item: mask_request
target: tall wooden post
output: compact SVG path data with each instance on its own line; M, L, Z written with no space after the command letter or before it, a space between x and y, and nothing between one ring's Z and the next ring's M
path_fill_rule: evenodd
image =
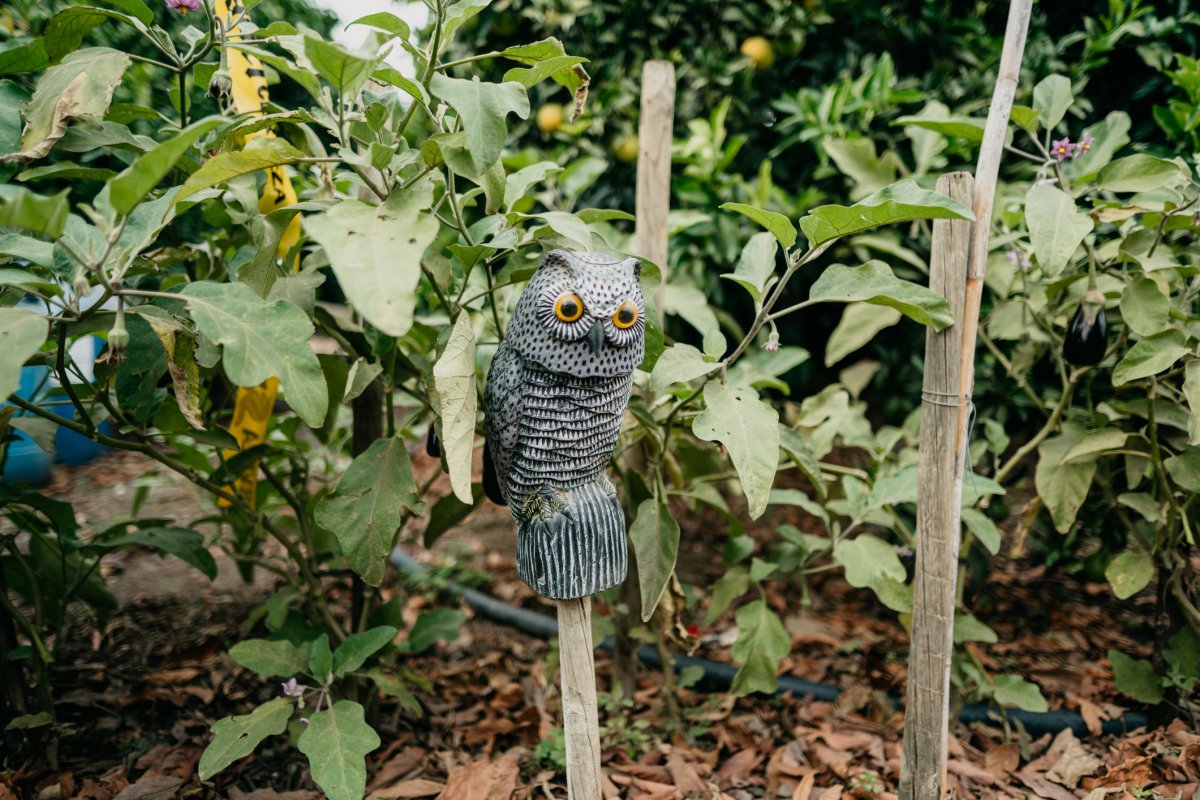
M668 248L668 218L670 203L671 148L676 85L674 66L668 61L650 60L643 67L639 125L639 149L637 169L635 239L635 254L659 266L664 280L653 297L661 326L663 320Z
M972 225L969 220L935 220L930 265L930 288L948 298L954 317L954 325L942 331L927 330L919 456L916 558L911 649L909 658L900 797L912 800L932 800L941 797L940 788L944 784L949 721L949 684L961 507L955 486L963 455L957 444L964 291ZM937 190L966 206L972 202L973 177L967 172L956 172L939 178Z
M557 601L562 707L568 792L569 800L602 800L601 775L601 756L595 676L593 639L591 627L591 597Z
M1033 0L1011 0L998 74L975 173L972 208L975 216L965 260L965 276L956 276L947 296L956 312L956 324L948 333L958 340L959 367L953 370L943 362L954 354L952 343L931 348L933 333L928 340L919 475L917 576L915 585L912 647L909 659L908 689L899 796L902 800L942 800L946 791L949 679L963 476L968 467L968 424L974 377L974 356L998 170L1021 65ZM940 249L935 235L931 280L948 281L947 277L934 278L933 266L954 240L943 233L946 244ZM955 250L952 272L963 270L963 254ZM953 435L942 412L953 412ZM947 176L946 192L962 178Z

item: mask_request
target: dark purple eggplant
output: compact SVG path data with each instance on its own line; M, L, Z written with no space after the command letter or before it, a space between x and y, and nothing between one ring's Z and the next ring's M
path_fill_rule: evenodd
M426 445L425 449L428 456L435 458L441 458L441 449L440 440L436 431L436 424L431 421L428 430Z
M1103 294L1094 288L1086 294L1069 324L1063 348L1063 355L1066 361L1076 366L1095 366L1103 360L1107 349L1107 324Z

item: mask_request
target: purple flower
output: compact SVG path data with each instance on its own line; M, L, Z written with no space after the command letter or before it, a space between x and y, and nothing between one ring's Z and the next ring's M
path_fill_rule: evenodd
M294 698L298 698L302 697L307 687L298 684L297 680L294 677L281 684L283 694L288 697Z
M1069 137L1064 137L1063 139L1052 142L1051 153L1060 162L1074 155L1074 145L1070 142Z
M1010 263L1016 268L1026 271L1031 268L1031 263L1027 254L1022 251L1015 249L1010 249L1006 252L1006 256Z
M303 717L301 717L299 721L303 724L309 726L310 722L309 718Z
M1090 151L1091 148L1095 141L1094 137L1089 134L1084 133L1080 141L1074 145L1074 149L1073 156L1078 157Z
M194 11L199 9L201 0L166 0L166 6L170 9L179 11L181 14L185 14L189 11Z
M780 348L780 342L778 333L775 331L771 331L766 342L762 346L765 351L772 352L777 352Z

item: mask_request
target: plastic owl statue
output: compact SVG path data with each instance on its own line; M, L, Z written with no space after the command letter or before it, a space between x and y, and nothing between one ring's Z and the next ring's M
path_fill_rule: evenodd
M496 353L486 381L485 404L487 445L484 456L484 485L491 500L508 504L518 529L517 558L519 577L540 594L556 601L589 596L622 582L628 570L624 515L605 469L616 444L631 390L633 370L643 359L645 306L639 283L640 261L632 258L619 260L595 253L548 252L519 300L504 339Z

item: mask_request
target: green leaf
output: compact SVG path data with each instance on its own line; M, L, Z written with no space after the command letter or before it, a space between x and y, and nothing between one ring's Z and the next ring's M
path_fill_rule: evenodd
M847 583L857 588L874 588L886 579L902 582L906 579L906 571L891 545L870 534L861 534L853 539L839 541L833 551L835 561L843 566Z
M883 188L851 206L829 205L816 208L800 220L800 228L814 247L828 241L883 225L920 219L948 218L974 220L970 209L942 194L920 188L914 180L903 180Z
M892 308L881 308L877 305L865 302L854 302L846 305L840 321L827 340L824 362L827 367L833 365L871 341L880 331L896 324L903 317L899 310Z
M381 58L369 59L350 52L338 44L326 41L312 34L305 34L303 43L305 55L317 73L333 86L347 103L356 97L364 84L378 66Z
M460 312L451 331L445 349L432 370L434 390L430 398L438 418L443 453L452 490L463 503L473 503L471 476L477 406L475 340L469 313Z
M1069 162L1075 174L1075 182L1085 182L1094 179L1100 169L1110 162L1114 153L1126 145L1129 141L1128 133L1131 126L1130 116L1125 111L1115 111L1108 114L1104 120L1085 129L1084 133L1094 139L1091 149Z
M1015 675L999 675L995 679L991 688L992 697L1000 706L1007 706L1014 705L1023 710L1035 713L1041 713L1046 711L1048 706L1039 686L1034 683Z
M347 24L347 28L356 25L364 25L379 29L402 39L408 39L411 33L409 24L393 13L387 12L379 12L363 16Z
M1044 440L1038 448L1039 459L1035 472L1035 483L1038 493L1051 513L1056 529L1061 533L1066 533L1074 522L1079 509L1088 495L1096 469L1096 462L1092 460L1080 462L1063 463L1064 457L1083 437L1083 430L1073 426L1066 426L1062 435Z
M38 38L24 44L13 47L0 52L0 75L16 74L40 70L46 67L50 61L45 45L44 39Z
M403 438L380 438L353 461L338 483L334 492L322 499L316 507L315 516L318 525L335 534L350 565L370 586L379 586L384 576L386 558L391 549L395 533L403 519L405 508L418 515L424 511L413 476L411 463Z
M738 636L731 650L731 656L741 666L730 687L730 693L735 696L742 696L756 692L773 693L777 690L776 671L780 662L790 651L791 641L779 617L760 598L739 608L736 616Z
M1180 359L1192 351L1187 342L1187 338L1180 330L1170 329L1142 339L1129 349L1113 369L1112 382L1115 387L1157 374L1171 367Z
M366 786L366 754L378 748L381 743L377 734L365 721L363 708L359 703L348 700L340 700L329 709L313 714L308 725L297 742L297 748L308 757L312 778L330 800L362 800Z
M708 374L721 367L719 362L706 360L704 356L697 348L685 343L676 343L663 351L652 370L650 380L650 390L656 393L662 393L675 383L685 383Z
M394 627L385 625L372 628L364 632L351 634L339 645L332 658L332 668L335 676L340 677L359 669L365 661L393 640L399 631Z
M131 545L140 545L154 548L161 553L169 554L194 567L211 579L215 579L218 569L214 558L207 548L204 536L196 531L175 527L145 528L110 538L105 538L100 544L106 548L113 548Z
M998 639L997 634L988 626L969 613L956 613L953 624L953 640L955 644L970 642L997 643Z
M275 677L289 678L307 671L309 664L309 649L297 647L287 640L250 639L238 643L229 650L230 657L240 665L266 678Z
M256 708L251 714L226 718L215 723L212 728L212 739L201 756L197 772L201 780L208 780L234 762L251 754L263 740L270 736L282 734L292 714L292 703L287 697L277 697Z
M447 494L435 502L430 510L429 517L423 536L423 543L427 548L432 546L442 534L457 526L482 504L485 497L481 483L473 483L472 488L472 503L463 503L453 494Z
M1061 274L1085 237L1093 228L1092 220L1086 213L1078 210L1072 197L1055 186L1041 185L1030 188L1025 199L1025 218L1034 252L1040 266L1047 277L1054 278Z
M1133 596L1146 587L1154 577L1154 562L1148 555L1139 551L1127 551L1115 557L1106 568L1105 576L1111 586L1116 597L1123 600Z
M6 198L0 202L0 226L25 230L55 238L60 237L68 220L69 208L69 189L65 189L54 195L42 196L23 188L17 188L10 192Z
M560 41L556 38L551 37L531 44L509 47L502 51L503 56L533 68L509 70L503 77L504 81L516 81L528 88L549 77L575 94L587 83L586 73L576 66L587 62L587 59L568 55Z
M201 136L225 124L224 118L214 117L196 122L166 141L135 159L126 169L108 183L110 205L120 215L129 214L137 205L167 174Z
M196 282L187 285L181 293L199 330L213 342L223 346L223 362L225 373L236 386L254 387L273 376L282 382L288 403L310 427L320 427L323 423L328 405L328 389L317 358L309 344L314 327L303 311L283 299L267 303L245 284L231 283Z
M876 260L871 260L860 266L852 267L840 264L831 265L821 274L810 289L809 302L865 302L894 308L920 324L933 326L935 330L941 330L953 324L953 315L946 299L928 288L897 278L886 263Z
M1200 359L1191 359L1186 363L1183 391L1189 409L1188 426L1188 445L1200 445Z
M184 183L175 197L176 203L202 190L239 176L273 167L287 165L302 159L305 155L281 138L273 137L261 137L249 141L244 150L222 153L208 160Z
M1171 479L1178 485L1190 492L1200 492L1200 448L1188 447L1181 454L1164 459L1163 465Z
M1123 448L1130 434L1117 428L1108 427L1090 430L1074 444L1070 448L1062 457L1062 462L1067 463L1084 460L1094 460L1108 451Z
M1043 126L1047 129L1053 129L1063 118L1074 99L1070 79L1060 75L1049 75L1034 87L1033 105Z
M767 288L774 283L774 276L778 246L772 235L764 232L753 235L743 249L733 273L722 274L720 277L731 280L745 288L757 305L762 302Z
M416 292L421 276L421 258L439 230L439 222L429 210L433 197L429 181L421 181L408 189L395 192L381 205L372 205L356 200L345 200L323 213L305 217L304 225L309 234L325 248L338 281L350 302L371 324L390 336L403 336L411 328L417 300Z
M632 543L637 563L643 621L648 621L653 614L674 572L679 546L680 528L666 504L653 499L647 499L638 506L635 518L629 530L629 538Z
M48 324L43 318L26 310L15 308L0 308L0 398L9 398L18 387L20 382L20 371L26 360L37 352L45 340L48 332Z
M432 94L448 103L457 112L465 131L469 148L477 173L481 174L498 161L507 139L506 116L513 112L521 119L527 118L530 110L525 88L520 83L508 82L499 84L482 82L476 77L469 80L451 78L439 72L434 74L430 86Z
M423 85L406 77L396 69L389 67L383 67L376 70L372 75L373 79L399 88L419 102L425 104L429 103L429 96Z
M1155 281L1144 277L1137 279L1127 286L1121 295L1120 306L1122 317L1129 329L1140 336L1150 336L1163 331L1167 326L1170 314L1170 303Z
M1149 191L1169 186L1175 186L1188 179L1187 172L1173 161L1139 153L1113 161L1100 170L1097 179L1097 186L1115 192L1138 192Z
M1135 659L1115 650L1108 650L1108 657L1112 665L1117 690L1142 703L1154 706L1163 700L1163 692L1162 683L1151 662L1141 659Z
M755 391L747 389L732 389L718 382L710 382L705 385L703 396L707 408L693 420L693 434L705 441L718 441L725 445L742 485L751 518L757 519L766 508L770 491L777 468L779 453L778 414L775 409L761 401Z
M890 124L894 126L911 126L933 131L948 136L962 139L966 141L977 143L982 141L986 118L980 118L960 116L930 117L914 116L899 117Z
M736 599L746 593L749 587L749 573L745 567L736 566L728 569L717 582L713 585L710 603L705 616L706 624L713 624Z
M790 249L797 241L797 229L785 215L740 203L727 202L721 205L720 208L734 211L744 215L760 225L773 235L785 249Z
M84 37L90 30L108 19L115 19L130 25L142 33L147 29L140 21L128 15L112 10L89 6L71 6L55 14L46 26L43 36L47 53L51 60L56 60L78 48Z
M146 26L151 26L154 22L154 14L142 0L104 0L110 5L116 6Z
M57 141L63 137L71 120L83 116L102 117L110 105L112 94L132 60L127 54L107 48L87 48L70 54L58 64L50 68L39 78L33 95L25 110L26 125L21 140L22 151L0 157L0 163L31 161L45 156Z
M422 613L413 625L402 648L406 652L414 654L424 652L440 641L453 641L458 638L465 618L461 612L453 608L437 608Z
M322 632L312 644L308 664L308 670L315 680L322 684L330 682L333 666L333 660L328 633Z

